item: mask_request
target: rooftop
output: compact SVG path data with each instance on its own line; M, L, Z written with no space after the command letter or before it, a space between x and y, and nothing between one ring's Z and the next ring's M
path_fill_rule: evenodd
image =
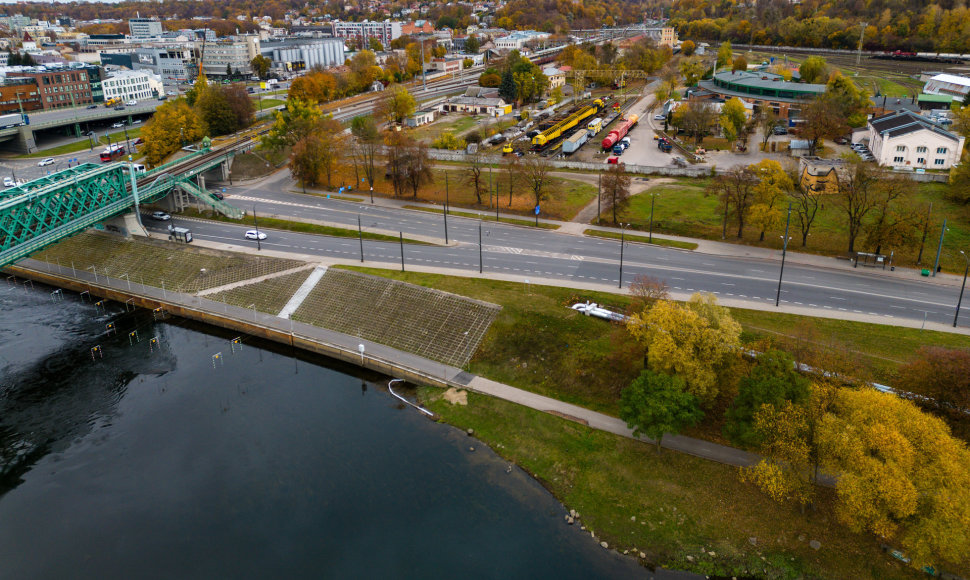
M954 141L959 141L959 136L945 129L940 125L920 115L907 111L901 111L870 120L869 124L873 130L885 137L892 138L923 130L928 130Z
M955 84L965 86L970 86L970 78L963 76L948 74L945 73L934 76L929 80L939 82Z

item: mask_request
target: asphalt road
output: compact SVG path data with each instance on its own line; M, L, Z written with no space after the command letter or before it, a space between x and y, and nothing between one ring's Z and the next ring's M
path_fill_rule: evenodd
M897 318L944 323L952 324L959 288L895 277L863 269L849 271L788 263L785 268L781 303L806 308L875 316L887 322ZM618 285L620 277L620 242L494 223L482 223L481 265L485 271L578 283ZM710 292L727 299L775 304L781 256L774 260L740 257L726 257L628 242L623 253L623 285L628 285L638 274L663 279L675 293ZM385 233L403 232L405 236L444 236L444 220L440 214L403 210L255 188L228 192L228 201L248 210L255 205L257 212L323 221L356 229L359 214L364 230ZM479 220L451 216L448 220L448 237L457 246L404 245L405 264L476 271L479 267ZM269 238L261 244L268 249L345 259L360 259L360 243L356 240L268 230ZM196 238L223 243L256 245L243 239L243 232L250 227L175 218L174 223L191 228ZM364 256L366 261L400 262L400 245L364 240ZM147 219L145 224L162 231L163 225ZM966 313L961 326L970 325L970 313Z

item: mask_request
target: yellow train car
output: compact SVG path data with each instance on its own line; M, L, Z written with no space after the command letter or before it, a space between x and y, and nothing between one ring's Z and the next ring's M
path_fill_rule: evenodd
M601 99L595 99L592 105L583 108L534 137L532 141L533 146L537 148L543 148L560 137L566 132L580 124L582 122L595 116L606 105Z

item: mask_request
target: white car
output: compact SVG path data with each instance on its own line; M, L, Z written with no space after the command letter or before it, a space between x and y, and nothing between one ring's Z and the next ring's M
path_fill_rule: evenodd
M171 216L167 213L162 211L156 211L151 214L152 219L160 221L167 221L171 220Z
M662 114L655 114L654 119L654 120L661 121L665 120L666 118L666 116Z
M4 177L3 180L3 186L6 188L12 187L16 186L16 184L12 177Z
M255 230L250 230L245 233L246 239L255 240L259 240L261 241L266 239L267 235L263 232Z
M137 101L135 100L130 100L126 102L126 106L133 106L137 105Z
M43 166L53 165L55 162L54 158L46 158L42 160L38 163L39 168L40 167L45 167Z
M122 128L126 125L122 122L117 122L113 124L110 126L113 128Z

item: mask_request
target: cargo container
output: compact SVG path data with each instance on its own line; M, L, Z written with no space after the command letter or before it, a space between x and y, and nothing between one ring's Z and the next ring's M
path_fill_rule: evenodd
M582 129L577 131L563 142L562 149L563 153L568 154L574 153L578 150L588 141L590 133L588 130Z

